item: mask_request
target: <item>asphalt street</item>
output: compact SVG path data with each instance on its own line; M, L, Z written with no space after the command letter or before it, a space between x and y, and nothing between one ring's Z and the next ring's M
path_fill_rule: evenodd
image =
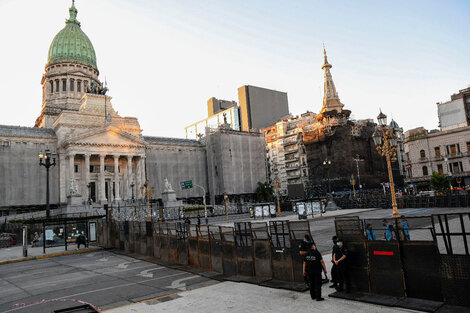
M186 290L208 286L218 282L182 271L167 268L158 265L105 251L81 254L8 264L0 266L0 312L51 312L56 309L79 305L84 302L89 303L101 309L108 309L152 298L162 297Z

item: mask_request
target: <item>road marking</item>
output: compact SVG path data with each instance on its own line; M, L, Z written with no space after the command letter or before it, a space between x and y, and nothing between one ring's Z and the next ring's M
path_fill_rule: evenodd
M83 295L112 289L122 287L126 287L134 285L139 285L139 284L151 281L163 279L187 274L189 274L185 272L180 272L182 273L178 273L170 275L144 280L139 282L117 285L99 289L91 290L84 292L79 293L65 296L55 299L56 300L65 299L70 297L74 297ZM12 312L23 308L19 307L17 308L12 309L2 312L3 313ZM30 307L38 304L33 304L29 306L27 307Z
M140 273L135 276L139 276L149 278L153 278L153 273L149 273L152 271L163 269L166 267L158 267L156 268L148 269L140 272Z
M166 288L175 289L181 290L182 291L186 290L186 283L181 283L184 281L190 280L196 278L200 276L190 276L192 277L188 277L180 279L173 281L171 285L170 286L166 286Z
M92 257L96 254L95 253L91 253L87 255L85 256L87 257Z
M100 259L97 261L106 262L108 261L108 257L104 257Z
M117 267L121 269L125 269L127 268L129 264L135 263L136 262L128 261L126 262L120 263Z

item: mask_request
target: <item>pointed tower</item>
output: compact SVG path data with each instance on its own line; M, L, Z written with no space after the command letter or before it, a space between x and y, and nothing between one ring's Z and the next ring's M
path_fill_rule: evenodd
M322 113L335 110L339 113L341 113L344 106L340 101L339 97L334 84L331 73L330 74L330 69L332 65L328 63L327 58L326 51L324 47L324 63L322 67L324 71L324 90L323 105L320 113Z

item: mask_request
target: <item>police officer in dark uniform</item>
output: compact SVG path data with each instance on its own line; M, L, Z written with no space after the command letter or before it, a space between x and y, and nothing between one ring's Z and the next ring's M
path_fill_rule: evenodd
M333 261L337 268L337 275L336 279L337 285L336 290L339 291L343 291L343 287L347 277L346 260L348 254L348 250L347 249L344 245L342 239L338 239L337 244L338 249L337 247L333 256Z
M336 252L337 248L338 250L339 248L337 244L338 239L337 236L333 236L332 239L333 242L332 253L331 263L333 263L331 270L331 274L332 280L331 280L333 284L328 287L333 288L335 288L336 289L338 285L337 283L338 279L337 280L338 273L337 275L338 269L338 268L334 261L334 256Z
M325 300L321 296L322 275L321 274L322 269L326 276L327 270L321 254L316 248L315 244L313 242L310 248L304 256L303 269L303 275L308 277L310 284L310 292L311 298L320 301Z
M313 242L311 239L309 234L306 234L304 237L303 241L300 243L299 248L299 253L302 257L306 255L308 250L309 250L311 245ZM307 275L303 274L304 280L307 286L310 286L310 283Z

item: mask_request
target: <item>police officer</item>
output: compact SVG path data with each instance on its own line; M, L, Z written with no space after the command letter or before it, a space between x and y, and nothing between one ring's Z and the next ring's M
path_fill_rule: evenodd
M346 270L346 260L348 253L348 252L347 248L343 245L343 240L338 238L337 245L338 249L337 247L333 256L333 261L334 263L337 267L337 272L336 279L337 285L336 290L339 291L343 291L344 281L345 283L347 273Z
M326 276L327 270L324 262L322 258L321 254L316 248L315 244L313 242L310 248L304 256L303 269L303 275L308 277L310 284L310 292L311 298L320 301L325 300L321 296L322 275L321 274L322 269Z
M310 247L310 246L313 242L311 239L309 234L306 234L304 237L303 241L300 243L299 247L300 255L302 255L302 256L306 254Z
M328 287L333 288L337 288L338 285L337 284L338 278L337 280L338 273L337 275L338 270L337 266L334 262L334 256L336 252L337 249L339 248L337 244L338 239L337 236L333 236L332 238L333 244L332 251L332 255L331 262L333 263L331 271L332 282L333 284Z
M383 219L382 222L382 224L385 228L384 236L387 241L390 241L394 239L394 234L395 230L392 224L387 221L387 219Z

